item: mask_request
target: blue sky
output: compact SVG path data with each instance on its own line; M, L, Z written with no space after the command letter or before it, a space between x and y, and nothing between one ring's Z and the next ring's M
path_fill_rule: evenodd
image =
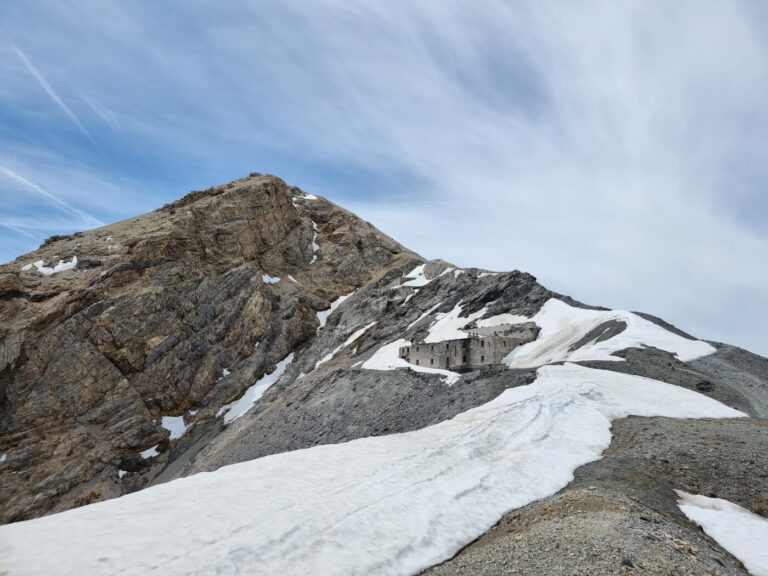
M762 2L700 1L466 2L440 1L294 2L34 1L4 4L0 20L0 262L34 249L46 236L94 227L154 209L187 193L257 172L271 173L358 213L416 252L463 266L528 270L548 287L594 304L654 313L704 338L726 341L768 355L768 65L768 10Z

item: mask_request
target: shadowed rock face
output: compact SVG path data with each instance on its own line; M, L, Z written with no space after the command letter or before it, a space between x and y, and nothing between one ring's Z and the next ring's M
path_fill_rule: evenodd
M9 454L0 469L0 522L25 519L110 497L141 487L148 478L134 474L120 482L116 470L140 471L164 463L169 432L159 425L163 416L187 415L188 422L209 420L223 403L231 401L290 352L315 335L318 324L316 311L327 308L332 300L418 257L353 215L321 199L311 199L274 177L256 175L217 188L193 193L161 210L96 230L50 239L37 251L0 268L0 452ZM78 268L46 276L23 266L42 259L47 266L77 256ZM149 461L138 453L158 444L162 456ZM318 252L312 248L316 224ZM267 284L264 274L281 280Z

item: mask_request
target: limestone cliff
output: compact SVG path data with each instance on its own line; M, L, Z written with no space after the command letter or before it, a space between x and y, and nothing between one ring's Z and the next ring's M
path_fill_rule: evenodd
M11 455L0 468L0 522L29 518L107 498L142 486L148 477L132 473L121 479L117 471L135 472L161 464L166 456L149 460L139 454L157 445L161 456L169 447L169 431L161 426L163 417L184 416L188 424L212 419L220 405L238 397L249 384L274 368L276 362L314 336L318 327L317 311L327 309L332 300L418 257L358 218L323 199L304 194L275 177L256 175L191 195L157 211L95 230L47 240L38 250L0 268L0 453ZM51 274L49 269L61 260L70 265L76 257L76 267Z

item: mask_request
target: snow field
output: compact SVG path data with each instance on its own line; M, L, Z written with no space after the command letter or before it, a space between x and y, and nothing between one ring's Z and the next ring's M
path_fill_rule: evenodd
M704 532L744 564L751 575L758 576L768 576L768 520L741 507L727 500L689 494L679 490L675 490L679 497L678 506L687 517L701 526Z
M676 354L681 361L689 361L715 352L715 348L706 342L686 339L632 313L621 311L597 311L573 307L557 299L549 299L536 315L526 320L534 322L542 329L537 340L514 349L503 361L511 368L535 367L554 362L599 360L624 361L621 357L613 356L613 352L635 347L652 346ZM569 348L590 331L604 323L613 320L627 323L627 327L622 333L602 342L591 342L571 352Z
M577 467L597 459L610 442L610 419L630 415L681 417L739 417L744 415L701 394L649 379L566 364L541 368L534 384L509 389L490 402L447 421L413 432L368 438L274 455L181 479L118 498L34 520L0 526L0 569L15 574L210 574L412 574L446 559L489 528L506 512L552 494L567 485Z

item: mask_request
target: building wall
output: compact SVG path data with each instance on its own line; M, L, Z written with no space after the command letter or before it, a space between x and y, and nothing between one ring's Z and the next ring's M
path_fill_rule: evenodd
M531 323L532 326L522 325L522 329L509 330L505 327L499 327L505 330L502 334L492 333L481 337L471 333L467 338L434 343L415 343L410 346L400 347L399 356L412 364L428 367L453 370L468 370L485 365L499 364L506 355L518 345L532 341L537 337L539 329Z

